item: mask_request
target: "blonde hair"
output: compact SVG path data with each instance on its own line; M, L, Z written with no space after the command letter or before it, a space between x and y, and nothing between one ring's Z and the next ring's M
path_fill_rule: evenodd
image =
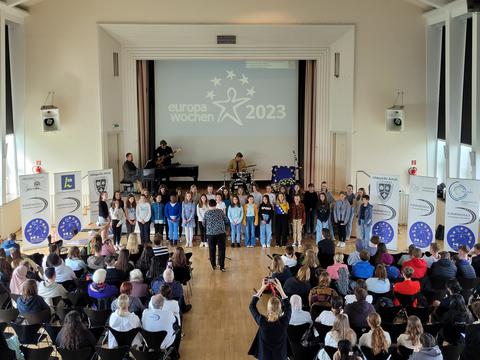
M131 254L137 254L139 253L139 249L137 235L134 233L130 233L127 240L126 248L129 252Z
M319 277L318 284L319 287L329 287L331 281L330 276L326 271L322 271Z
M306 251L304 256L303 265L308 267L311 268L315 268L319 266L319 262L317 257L315 253L312 249L310 249Z
M268 302L267 305L267 321L269 322L273 322L277 321L280 317L282 312L282 308L280 300L276 297L271 297Z
M356 344L357 338L356 333L351 329L348 316L344 314L337 314L331 331L332 333L332 337L338 342L342 340L349 340L352 344L352 345Z
M371 348L374 355L376 355L382 352L387 352L389 347L388 343L383 330L381 326L381 316L377 313L370 313L367 318L368 323L372 331L371 342Z
M128 295L124 294L123 294L118 297L118 312L120 316L124 316L128 314L130 312L128 311L129 305L129 299Z
M344 254L340 252L336 252L338 253L335 253L334 257L334 261L337 263L343 263L344 259Z
M423 328L422 324L420 320L417 316L409 316L408 319L405 334L408 335L408 338L414 346L420 345L420 337L423 332Z
M279 255L275 255L272 260L271 269L272 273L283 273L285 266L283 259Z
M306 282L310 280L310 268L304 265L298 270L297 275L297 279L303 282Z

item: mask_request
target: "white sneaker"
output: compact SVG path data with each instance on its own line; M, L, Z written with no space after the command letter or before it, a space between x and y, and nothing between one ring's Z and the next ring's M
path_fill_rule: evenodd
M300 243L299 242L298 247L302 247L302 244Z
M204 244L204 247L208 247L208 243L206 241Z
M270 248L270 244L266 244L268 245L265 247Z
M345 243L346 242L340 242L339 247L344 248L346 246Z
M268 246L266 245L262 245L263 248L266 248Z

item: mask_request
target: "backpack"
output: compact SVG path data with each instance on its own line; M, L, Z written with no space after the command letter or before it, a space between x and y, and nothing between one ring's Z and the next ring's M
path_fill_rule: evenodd
M344 296L348 294L350 281L349 279L348 270L344 268L340 268L338 271L338 275L339 275L338 279L336 283L336 286L339 293Z

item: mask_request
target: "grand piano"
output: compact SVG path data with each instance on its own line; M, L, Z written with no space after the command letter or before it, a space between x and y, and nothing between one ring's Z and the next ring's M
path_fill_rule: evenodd
M198 179L199 167L200 166L191 164L174 164L166 166L160 168L152 167L152 165L149 161L146 165L144 169L137 169L137 178L143 183L147 183L148 189L156 189L157 187L162 181L164 178L168 182L170 178L175 177L188 177L192 178L195 183Z

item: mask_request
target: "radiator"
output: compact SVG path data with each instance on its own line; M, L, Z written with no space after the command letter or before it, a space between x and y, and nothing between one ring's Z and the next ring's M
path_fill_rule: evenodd
M399 225L407 225L408 223L408 213L409 199L409 195L406 193L401 191L400 193L400 197L399 218Z

